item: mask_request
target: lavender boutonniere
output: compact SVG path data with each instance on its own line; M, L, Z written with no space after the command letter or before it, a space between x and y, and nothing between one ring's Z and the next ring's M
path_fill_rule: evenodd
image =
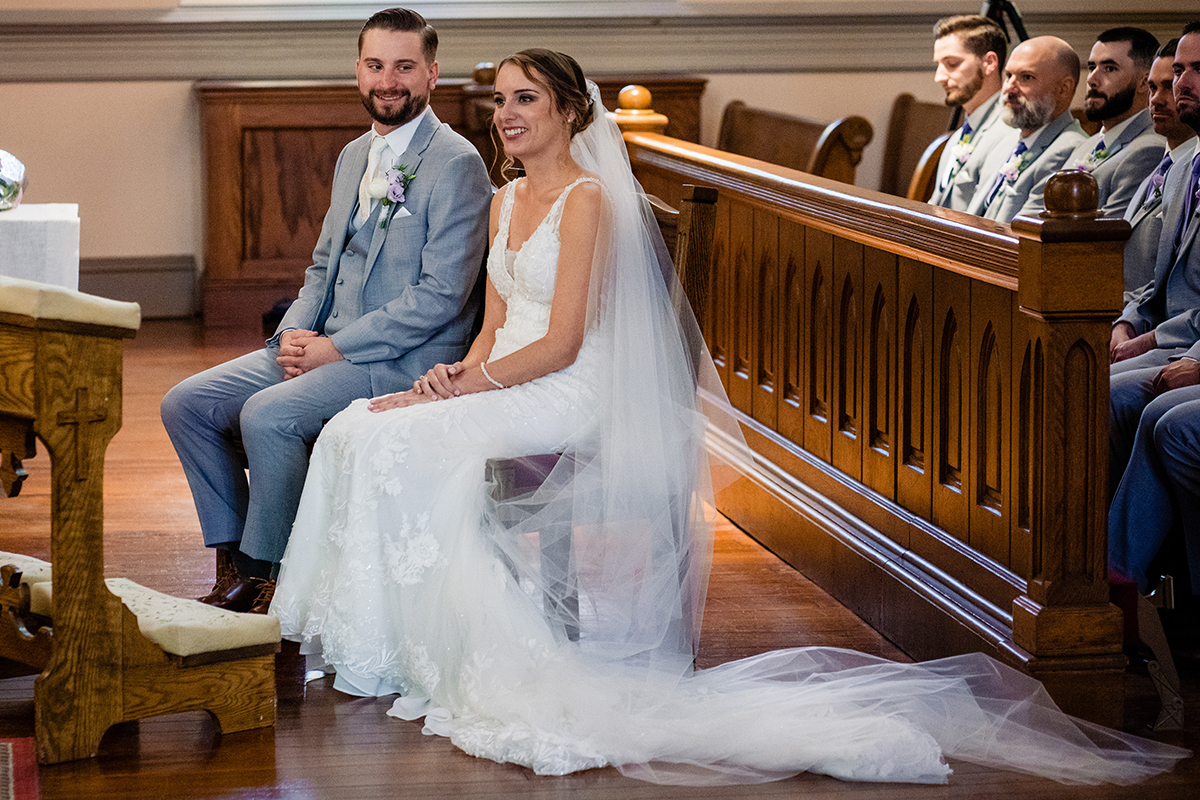
M1028 153L1024 153L1019 156L1015 155L1009 159L1001 169L1000 173L1007 182L1011 184L1016 182L1020 175L1030 165L1030 157Z
M962 136L960 140L955 146L954 155L955 162L958 167L962 167L969 159L974 149L974 131Z
M1106 148L1094 151L1088 155L1074 167L1075 170L1087 173L1091 173L1110 156L1110 152Z
M386 228L391 218L405 201L407 188L415 177L415 170L408 172L408 164L401 164L387 169L383 177L372 180L368 188L369 194L374 198L381 199L382 206L387 209L392 206L383 217L380 223L380 228Z

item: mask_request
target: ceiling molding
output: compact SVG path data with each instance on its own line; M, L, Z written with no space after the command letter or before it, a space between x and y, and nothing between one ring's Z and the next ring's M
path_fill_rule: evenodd
M675 17L671 18L439 20L441 72L447 76L468 76L477 62L497 60L524 47L544 46L573 54L588 72L764 73L922 71L930 70L932 17L910 15L901 17ZM0 24L0 82L50 82L227 79L323 79L351 77L360 22L356 19L290 22L87 24ZM1086 54L1097 31L1118 23L1140 25L1162 36L1174 35L1192 14L1109 14L1025 15L1026 27L1033 33L1054 32Z

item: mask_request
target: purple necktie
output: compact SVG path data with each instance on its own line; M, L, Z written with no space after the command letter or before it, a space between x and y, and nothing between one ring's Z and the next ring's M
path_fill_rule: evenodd
M984 206L985 210L992 204L1005 180L1005 176L1003 168L998 173L989 192L987 200ZM1026 152L1028 148L1023 141L1018 143L1013 154L1005 163L1005 166L1014 159L1019 157Z

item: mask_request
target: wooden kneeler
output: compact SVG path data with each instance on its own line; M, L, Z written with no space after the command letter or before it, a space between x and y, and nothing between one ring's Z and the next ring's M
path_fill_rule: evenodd
M52 626L48 629L30 621L28 586L22 588L20 571L4 568L0 599L0 676L40 673L35 682L35 731L38 763L49 764L94 756L105 730L119 722L192 710L211 711L223 733L273 725L275 717L274 653L280 649L277 632L274 642L177 656L145 637L139 627L139 619L105 584L103 563L103 464L106 447L121 425L122 338L131 338L141 323L137 305L109 301L34 283L0 277L0 451L0 478L8 495L19 491L22 457L32 457L35 435L50 453L52 484L51 494ZM224 631L216 630L212 639L218 645ZM181 605L195 602L161 598Z

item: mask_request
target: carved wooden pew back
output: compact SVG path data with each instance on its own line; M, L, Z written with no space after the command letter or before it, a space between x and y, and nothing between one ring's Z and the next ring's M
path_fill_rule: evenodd
M698 312L713 357L757 459L744 479L718 498L721 510L918 659L982 649L1041 678L1061 705L1079 715L1120 723L1123 667L1119 612L1107 602L1105 566L1109 324L1121 305L1122 221L1089 219L1018 220L1012 228L654 135L626 133L631 162L645 189L674 204L683 183L716 186L720 192L710 300Z

